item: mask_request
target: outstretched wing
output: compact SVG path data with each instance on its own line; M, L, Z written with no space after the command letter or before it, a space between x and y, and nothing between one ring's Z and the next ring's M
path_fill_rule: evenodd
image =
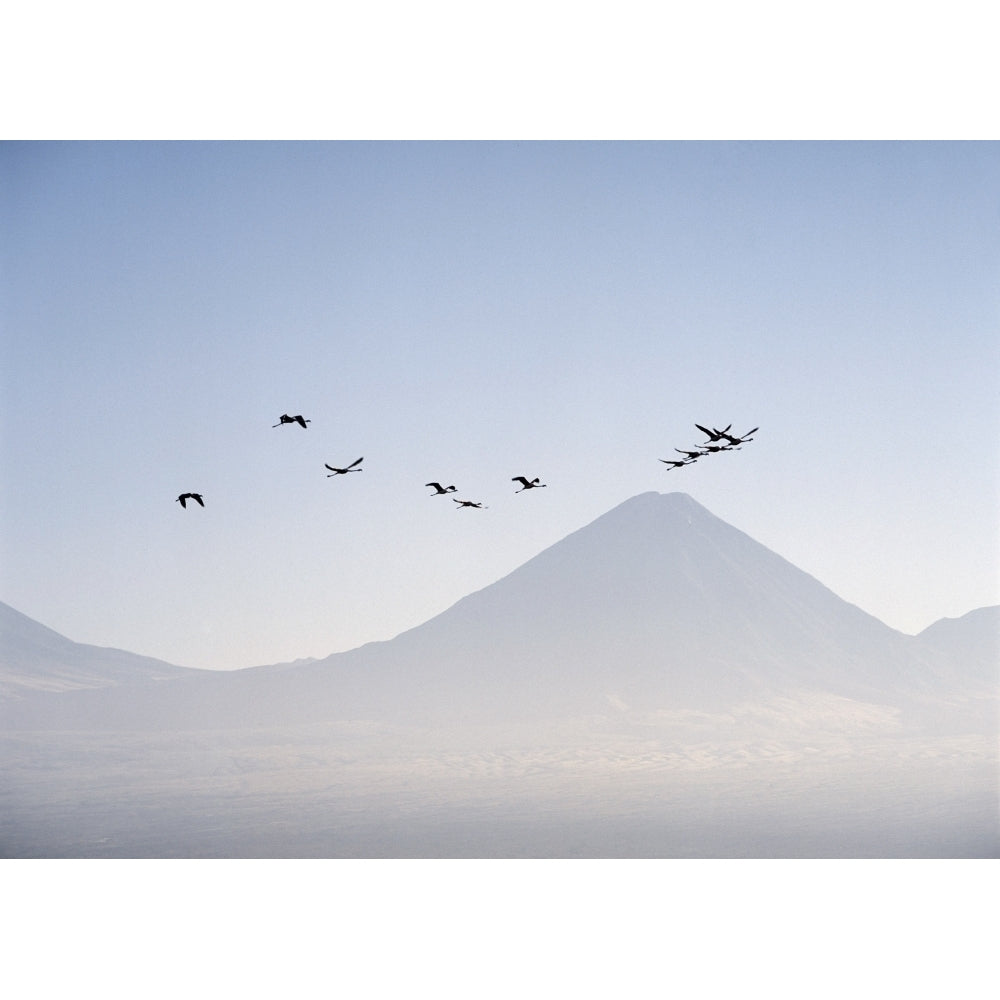
M347 468L349 469L353 468L362 462L365 458L361 457L355 461L348 466Z
M193 499L195 499L200 506L204 507L205 505L201 495L192 494Z

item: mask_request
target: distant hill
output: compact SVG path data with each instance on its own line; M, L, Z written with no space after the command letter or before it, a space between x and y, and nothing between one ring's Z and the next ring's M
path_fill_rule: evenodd
M12 726L126 728L240 728L360 720L437 729L495 723L542 725L548 720L631 713L634 717L676 712L726 712L739 705L821 696L925 715L941 700L968 693L994 695L995 687L977 671L963 673L953 643L903 635L838 597L822 584L681 493L648 493L632 498L539 554L503 579L467 597L430 621L393 639L316 661L226 672L169 670L161 684L72 692L9 703L0 711L0 721Z
M5 604L0 603L0 698L19 697L35 692L56 692L167 680L198 672L126 651L77 643L38 623Z
M1000 605L973 610L958 618L943 618L922 631L917 638L923 644L945 654L963 673L989 684L1000 687Z

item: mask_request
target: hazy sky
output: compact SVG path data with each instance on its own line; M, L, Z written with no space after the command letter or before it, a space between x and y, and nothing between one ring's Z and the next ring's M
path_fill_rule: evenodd
M77 641L116 646L188 666L230 668L330 654L416 626L637 492L681 490L886 623L907 632L1000 600L998 517L1000 494L1000 145L993 143L328 143L305 144L65 143L0 145L0 309L2 416L0 504L0 599ZM704 439L694 423L759 431L752 445L673 472L657 460ZM436 479L489 509L463 510L423 486ZM328 480L323 464L344 465L364 455L363 473ZM539 476L548 488L515 495L512 475ZM282 413L306 415L310 427L271 427ZM175 496L200 491L207 507L182 510Z

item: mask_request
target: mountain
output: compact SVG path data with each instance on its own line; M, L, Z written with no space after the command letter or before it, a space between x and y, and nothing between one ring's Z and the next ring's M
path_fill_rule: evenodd
M945 618L936 622L920 633L917 638L925 646L943 653L967 675L978 679L996 689L1000 684L1000 606L978 608L956 619Z
M749 703L820 696L906 711L983 683L975 670L965 677L942 644L897 633L681 493L648 493L632 498L539 554L503 579L467 597L428 622L394 638L316 661L227 672L195 672L156 684L40 696L4 705L0 717L8 726L90 728L240 728L362 720L435 729L496 723L543 724L549 720L624 714L647 717L674 712L725 712Z
M233 671L191 671L113 650L80 646L7 609L0 639L0 857L997 857L1000 853L996 790L998 730L995 627L999 609L983 609L910 637L894 631L682 494L649 494L632 498L419 627L391 639L330 657Z
M174 679L197 671L121 650L77 643L38 623L5 604L0 603L0 698L25 696L33 692L61 692Z

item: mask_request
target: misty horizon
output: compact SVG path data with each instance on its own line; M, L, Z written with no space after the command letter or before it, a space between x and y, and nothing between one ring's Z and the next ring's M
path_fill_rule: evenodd
M351 652L366 645L390 641L405 633L421 627L425 622L421 622L394 634L369 640L357 647L351 647L345 650L316 655L303 655L277 661L269 665L280 666L311 662L324 659L334 655L338 652ZM933 620L921 630L911 633L893 629L901 634L916 637L930 630L940 626L942 622L954 621L974 612L990 606L983 606L979 608L971 608L961 614L954 617L942 616ZM241 666L224 668L220 667L191 667L185 664L176 664L161 658L153 656L147 652L139 654L150 659L154 659L172 666L179 666L194 670L236 670L253 669L267 664L252 663ZM489 588L505 579L512 573L516 572L519 567L515 568L502 576L465 595L432 616L435 617L446 612L473 594ZM621 502L625 504L634 502L644 495L653 496L669 496L673 495L685 497L692 499L689 494L682 491L672 491L668 493L659 493L655 491L647 491L647 494L640 494ZM94 646L95 649L100 649L127 652L136 652L133 650L125 651L119 645L110 644ZM23 615L21 611L11 608L15 613ZM575 529L569 534L573 534L582 529ZM865 609L859 608L867 614L871 613ZM60 635L55 629L50 630Z
M916 638L898 633L683 494L648 492L624 502L426 622L395 637L318 659L226 671L191 669L71 642L9 609L1 608L5 655L0 676L0 726L11 779L0 842L14 856L64 856L553 857L994 856L1000 848L996 795L1000 606L940 621ZM87 788L85 818L38 825ZM281 821L282 802L293 807L295 822ZM716 827L720 808L731 818L723 830Z

